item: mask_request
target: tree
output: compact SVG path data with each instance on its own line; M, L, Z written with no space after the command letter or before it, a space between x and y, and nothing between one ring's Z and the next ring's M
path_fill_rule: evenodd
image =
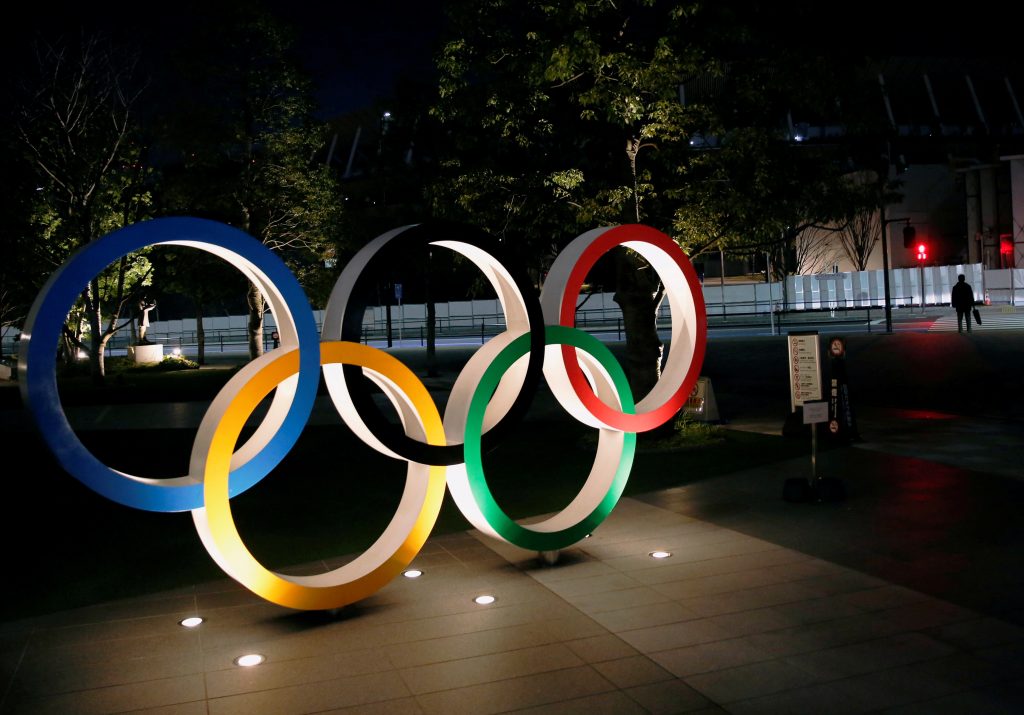
M118 228L138 221L149 213L151 176L143 161L145 152L135 114L136 106L145 84L134 75L138 55L113 45L104 35L83 33L77 37L50 41L40 38L34 46L35 54L15 101L16 133L39 182L30 209L35 254L53 270L74 250ZM131 254L93 279L82 290L80 303L66 329L67 353L88 350L93 379L101 383L105 374L104 349L110 338L128 323L120 321L126 306L134 301L148 280L148 266L142 254Z
M807 274L830 272L843 250L836 245L837 227L811 226L800 233L795 242L796 273Z
M204 319L210 306L225 301L244 290L245 280L232 266L208 253L175 246L168 246L150 256L154 267L155 282L163 292L173 292L187 296L192 302L196 324L197 362L200 366L206 364L205 355L206 338L204 326Z
M294 36L263 9L248 5L213 9L175 61L183 84L167 92L170 102L163 133L164 146L177 157L165 169L170 185L161 210L167 213L187 213L217 219L240 228L280 254L304 284L314 280L334 246L340 215L339 194L335 179L324 164L322 155L326 146L324 127L313 119L311 86L290 51ZM252 283L246 292L249 309L249 350L252 358L263 352L263 320L267 302Z
M31 204L35 190L31 167L22 154L10 123L11 117L5 114L0 119L0 133L3 137L0 144L0 183L5 189L0 195L0 214L6 218L0 226L0 334L9 337L18 334L37 291L45 279L44 264L36 254L37 243L31 239ZM0 359L5 357L5 343L0 339Z
M436 212L485 226L525 258L539 279L560 245L595 225L641 221L668 229L655 177L662 171L658 158L670 145L683 143L696 112L678 102L678 79L694 68L700 57L688 44L673 42L659 29L685 27L692 8L681 3L567 4L499 1L455 7L452 34L440 57L440 97L432 113L447 130L446 175L433 188ZM616 295L626 322L628 372L637 398L646 393L657 378L661 349L653 321L662 294L656 275L632 251L615 251L618 261Z
M866 270L868 259L874 248L880 242L882 234L880 215L878 211L863 211L854 215L838 232L839 241L843 252L854 265L855 270L861 271Z
M825 114L835 103L835 83L856 73L816 57L812 45L795 41L773 19L778 10L755 3L688 3L653 0L589 3L487 1L453 5L450 37L439 56L439 97L433 112L446 131L445 175L431 188L437 213L487 226L538 264L548 259L553 247L598 224L643 222L671 235L693 256L709 250L782 251L807 227L848 214L853 198L841 181L848 152L833 145L799 146L786 126L791 109ZM616 297L625 321L627 370L637 399L657 381L662 350L654 317L664 291L656 275L639 256L623 249L616 253Z

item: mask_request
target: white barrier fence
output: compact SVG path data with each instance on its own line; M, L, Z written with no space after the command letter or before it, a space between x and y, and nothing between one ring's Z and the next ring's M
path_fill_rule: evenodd
M796 311L884 306L884 283L882 270L843 273L788 276L784 287L782 283L727 283L723 286L706 280L703 291L709 317L743 314L765 314L772 311ZM1024 302L1024 269L986 270L979 264L890 269L890 294L892 305L921 305L923 277L925 305L949 304L950 290L962 272L975 290L976 301L985 301L986 290L992 303L1007 303ZM437 303L435 307L438 330L476 330L482 321L492 321L503 312L497 299ZM622 316L612 293L598 293L581 300L577 318L579 326L615 324ZM425 325L427 308L422 304L391 305L391 319L396 338L403 326ZM150 327L150 332L171 334L195 331L195 320L186 319L179 321L156 321ZM245 315L203 319L206 330L245 330ZM362 324L368 329L385 325L387 308L383 306L368 307ZM669 317L669 307L666 301L659 310L662 317ZM323 311L314 311L318 324L322 325ZM267 330L274 328L272 315L267 315Z
M880 270L841 273L791 276L787 278L786 310L796 310L853 307L884 306L884 272ZM964 274L967 282L972 285L977 301L984 300L988 274L999 271L985 271L981 264L903 268L890 270L890 292L891 306L949 304L951 290L959 274Z
M712 318L743 314L766 314L772 311L800 311L884 306L883 271L873 271L788 276L785 283L734 283L716 284L712 278L704 283L703 291L708 316ZM1024 269L984 269L981 264L894 269L890 270L890 296L892 306L922 305L922 294L926 305L949 305L950 290L961 272L974 289L977 301L1016 305L1024 302ZM501 315L501 307L496 299L439 303L435 306L438 330L471 332L480 329L483 323L494 324ZM615 324L621 317L621 312L611 293L599 293L581 300L578 321L580 327ZM248 318L243 315L205 317L202 323L210 341L230 335L244 341ZM404 330L416 330L426 322L426 308L423 304L391 305L391 320L396 338ZM195 335L196 319L179 320L153 321L148 330L153 338ZM387 307L375 306L367 309L362 323L367 330L380 329L387 321ZM11 354L19 329L14 326L4 326L2 332L5 354ZM268 313L264 328L268 333L275 328L273 316ZM669 308L666 301L660 309L661 317L669 317ZM323 310L314 312L318 325L322 325Z

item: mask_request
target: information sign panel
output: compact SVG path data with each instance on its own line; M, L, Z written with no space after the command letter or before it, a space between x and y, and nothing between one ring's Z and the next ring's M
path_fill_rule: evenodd
M806 401L803 406L803 424L816 424L828 421L828 411L829 403L826 401Z
M794 332L787 336L792 411L809 401L822 400L822 389L820 375L820 356L817 332Z

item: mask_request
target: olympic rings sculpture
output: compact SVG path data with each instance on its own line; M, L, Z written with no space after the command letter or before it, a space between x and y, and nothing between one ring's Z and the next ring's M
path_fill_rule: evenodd
M329 298L320 336L306 296L281 259L250 235L215 221L182 217L151 220L120 229L78 250L48 279L26 318L19 349L20 390L31 417L62 468L96 492L126 506L157 512L190 511L202 543L223 571L263 599L293 609L331 609L353 603L378 591L411 563L433 529L447 489L468 521L481 532L528 550L555 551L579 542L608 516L623 492L632 464L637 433L665 424L684 404L699 376L706 344L706 313L699 281L687 256L668 236L641 224L597 228L574 239L554 261L538 300L529 282L498 260L499 249L484 232L451 224L419 224L397 228L372 240L345 266ZM183 245L207 251L237 267L266 297L280 334L280 346L247 363L224 385L205 413L194 441L188 475L163 480L137 476L110 468L95 458L76 437L60 404L55 373L56 351L62 325L82 287L105 267L128 253L155 245ZM395 515L378 539L354 560L329 572L311 576L282 575L263 567L245 546L232 517L229 499L255 485L278 465L297 440L313 408L321 371L335 408L352 431L380 454L407 462L406 484ZM423 382L393 355L358 342L362 316L352 298L359 278L375 255L406 242L445 247L464 256L481 270L497 293L508 328L478 348L456 379L442 416ZM543 376L559 404L579 421L600 430L594 463L582 490L563 510L539 523L520 525L503 512L489 489L482 461L483 446L525 413ZM574 326L577 297L588 272L601 256L619 245L639 252L660 276L672 314L671 346L663 373L652 391L635 405L624 371L605 345ZM379 387L400 416L400 431L378 411L368 381ZM238 438L254 410L273 391L274 396L263 420L241 447Z

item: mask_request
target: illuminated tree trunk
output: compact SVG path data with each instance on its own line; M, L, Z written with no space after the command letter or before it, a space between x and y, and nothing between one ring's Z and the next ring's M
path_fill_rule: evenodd
M622 311L626 341L625 359L627 376L635 400L639 401L653 388L660 376L661 362L664 347L657 333L657 310L664 295L656 272L635 252L620 247L617 251L616 260L617 283L614 299Z
M197 363L200 365L205 365L205 329L203 324L204 316L204 311L202 301L196 300L195 305L196 332L197 346Z
M255 285L250 283L247 294L247 300L249 309L248 326L248 347L251 360L263 354L263 332L265 301L262 295Z
M94 279L90 282L85 294L85 302L90 330L89 340L90 346L90 373L93 384L103 385L105 374L105 367L102 334L102 319L100 305L98 298L99 293L98 282Z

